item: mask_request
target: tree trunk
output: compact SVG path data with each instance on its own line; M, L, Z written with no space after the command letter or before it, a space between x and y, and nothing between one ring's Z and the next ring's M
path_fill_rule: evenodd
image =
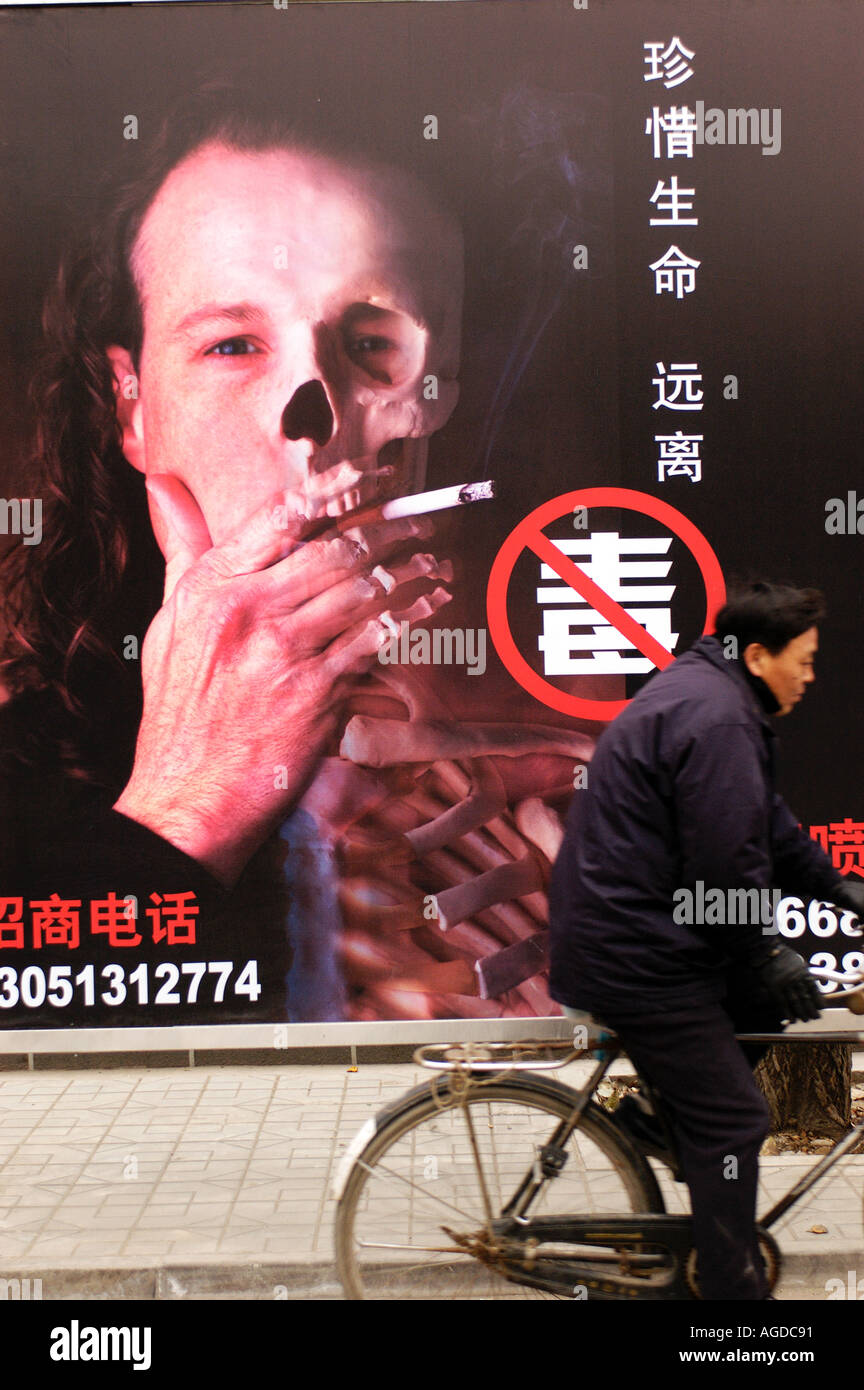
M847 1129L851 1122L851 1046L844 1043L803 1043L792 1046L781 1044L771 1047L756 1069L756 1079L772 1111L772 1132L783 1131L804 1132L818 1136L836 1137Z

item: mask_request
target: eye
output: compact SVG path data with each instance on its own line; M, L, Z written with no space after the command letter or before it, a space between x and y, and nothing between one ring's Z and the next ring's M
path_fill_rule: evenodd
M373 335L365 335L354 339L349 345L349 355L354 354L368 355L378 353L385 353L392 350L398 350L398 345L386 337Z
M398 386L408 381L419 368L423 360L425 333L405 314L375 305L358 303L350 307L343 315L341 323L342 344L346 355L353 364L369 377L388 386Z
M242 336L236 336L219 342L205 352L205 356L214 356L235 357L252 355L260 351L250 338Z

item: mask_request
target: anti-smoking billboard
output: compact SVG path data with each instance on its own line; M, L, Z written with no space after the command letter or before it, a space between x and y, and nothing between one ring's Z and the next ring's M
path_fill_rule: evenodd
M289 5L260 3L2 10L2 488L6 657L0 725L0 1025L6 1029L268 1022L368 1022L546 1017L560 1012L547 993L547 885L569 801L587 781L596 737L646 680L708 630L731 577L757 575L821 587L828 602L817 688L784 728L780 789L843 874L864 875L863 736L854 717L860 611L858 414L862 284L859 149L864 14L856 3L517 0ZM854 971L864 959L857 920L836 908L784 901L779 930L817 964Z

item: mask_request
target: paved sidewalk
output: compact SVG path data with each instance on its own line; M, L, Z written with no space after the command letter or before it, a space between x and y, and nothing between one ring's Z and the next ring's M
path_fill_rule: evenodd
M345 1064L14 1072L0 1074L0 1280L40 1279L43 1299L340 1298L332 1258L331 1176L345 1146L368 1117L428 1073L412 1065L362 1064L354 1073ZM786 1259L780 1298L823 1297L826 1280L864 1271L862 1227L864 1155L847 1159L774 1230ZM772 1204L815 1160L806 1156L774 1156L762 1160L763 1207ZM682 1211L686 1188L666 1182L669 1209ZM558 1074L574 1084L587 1064L582 1062Z

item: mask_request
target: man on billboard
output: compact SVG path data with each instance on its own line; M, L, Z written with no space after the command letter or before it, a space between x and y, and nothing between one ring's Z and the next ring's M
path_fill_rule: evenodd
M140 955L168 974L155 1001L186 1007L194 1019L229 1018L259 997L278 999L289 973L289 1017L346 1017L348 986L362 999L354 1017L392 1016L494 994L522 1012L547 1012L547 993L531 982L545 962L536 940L542 924L539 853L513 828L471 866L439 852L506 809L508 792L489 756L466 788L463 759L477 754L526 755L549 781L549 758L570 764L561 746L504 725L497 743L445 722L446 713L404 673L376 663L381 643L447 603L453 567L427 547L433 526L426 515L386 520L369 508L423 487L427 439L447 421L457 401L462 282L462 238L454 217L411 175L301 133L263 102L220 89L203 93L174 115L81 254L65 262L45 311L46 354L35 390L36 456L52 500L41 545L21 548L9 559L7 686L15 697L4 707L3 765L10 809L1 828L6 944L63 970L85 943L115 962ZM506 887L470 888L445 942L436 928L438 902L411 882L408 860L437 854L437 878L465 897L466 881L519 861ZM172 989L173 959L194 978L203 940L220 958L243 948L255 967L220 999ZM153 1003L156 981L115 976L102 999L125 1022ZM520 948L479 988L472 962L511 944ZM418 813L396 804L428 768L435 784L418 790ZM90 1017L86 979L63 1017ZM337 739L353 709L350 736L373 746L345 754ZM374 834L338 837L381 806ZM533 916L507 902L489 917L501 897L533 896ZM357 677L375 667L378 680L358 695ZM465 922L486 910L483 927Z

